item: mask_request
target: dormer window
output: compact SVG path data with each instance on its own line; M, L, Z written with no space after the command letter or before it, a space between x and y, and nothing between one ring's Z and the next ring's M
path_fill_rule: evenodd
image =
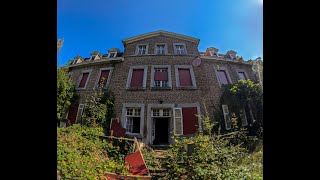
M181 45L177 45L176 48L176 53L179 54L183 54L184 52L184 47Z
M108 54L108 58L112 58L116 57L117 52L111 52Z
M218 53L216 52L210 51L210 55L213 57L218 57Z
M229 54L230 59L236 59L236 56L233 54Z
M91 56L90 60L93 61L91 60L95 60L97 55L92 55L94 56Z

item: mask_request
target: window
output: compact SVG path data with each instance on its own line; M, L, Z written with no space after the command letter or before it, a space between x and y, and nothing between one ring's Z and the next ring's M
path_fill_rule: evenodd
M242 80L246 80L247 79L244 72L239 72L238 74L240 79Z
M228 106L226 105L222 105L222 108L225 122L225 126L226 130L229 130L230 129L232 124L230 114L228 108Z
M229 54L230 59L236 59L236 56L233 54Z
M184 49L183 45L176 45L176 54L184 54Z
M140 121L141 109L139 108L127 108L126 123L126 131L132 133L140 133Z
M130 103L125 103L123 104L122 113L122 123L126 129L126 134L133 135L143 135L144 119L144 104Z
M181 43L173 43L174 47L174 50L175 54L187 54L186 48L185 44Z
M83 70L80 76L78 84L78 88L76 89L85 89L87 85L89 77L90 77L90 74L91 70L85 70L84 72Z
M217 70L219 79L221 84L229 84L229 83L225 70Z
M210 51L211 56L214 57L218 57L218 53L216 52Z
M112 70L113 72L113 67L109 67L107 68L102 68L101 67L100 72L98 76L98 79L96 81L96 87L98 87L102 82L102 84L104 88L108 87L108 86L110 82L111 76Z
M161 89L161 88L165 89L169 89L172 87L171 76L171 69L170 65L155 65L151 67L151 88L156 89Z
M198 121L198 117L195 115L198 114L197 109L197 107L182 107L183 123L183 134L186 135L191 134L195 134L197 131L199 125Z
M167 45L165 44L160 44L156 43L155 46L155 53L154 54L160 55L167 54Z
M135 54L140 55L144 55L148 53L148 45L138 45L137 48L137 53Z
M95 60L97 55L93 55L93 57L92 55L90 60Z
M115 52L111 52L110 54L109 52L108 58L112 58L116 56L116 53Z
M232 84L232 82L228 72L226 68L224 67L217 67L219 68L214 67L216 74L216 76L220 86L223 85L228 84Z
M177 88L181 88L194 89L196 88L196 83L195 78L192 67L191 65L175 65L176 80L176 84Z
M248 78L248 77L245 71L241 69L237 69L238 76L240 80L247 80Z
M127 83L127 89L145 89L146 87L147 68L147 66L132 66L129 71Z
M152 109L152 117L170 117L170 109Z

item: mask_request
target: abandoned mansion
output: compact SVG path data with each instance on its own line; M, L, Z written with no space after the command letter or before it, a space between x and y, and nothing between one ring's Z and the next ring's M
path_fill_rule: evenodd
M127 137L136 137L145 143L152 145L165 145L171 143L171 132L179 135L190 136L194 135L197 131L201 131L202 123L198 115L208 112L210 119L214 119L215 109L220 108L225 118L221 122L221 128L225 130L230 129L231 120L228 115L229 111L227 105L220 102L223 84L234 84L239 80L248 78L257 83L257 78L252 69L252 64L245 61L232 50L222 54L217 48L208 47L205 52L199 52L198 47L200 39L167 31L156 31L121 40L124 47L123 53L117 48L111 48L105 53L93 51L87 59L77 55L68 67L71 79L75 84L79 100L71 106L66 118L72 123L81 122L81 115L86 106L85 101L86 94L90 93L103 80L104 89L111 91L114 95L114 108L115 114L114 118L118 118L125 131ZM244 110L241 120L242 126L248 126L255 120L250 108Z

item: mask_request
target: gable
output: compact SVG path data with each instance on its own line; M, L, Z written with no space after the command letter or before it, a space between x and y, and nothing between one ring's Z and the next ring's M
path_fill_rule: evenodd
M122 40L122 42L124 46L129 43L133 43L134 42L143 40L148 39L153 37L162 36L179 39L195 43L198 45L200 40L200 39L189 36L184 35L171 32L165 31L156 31L154 32L143 34L129 38Z

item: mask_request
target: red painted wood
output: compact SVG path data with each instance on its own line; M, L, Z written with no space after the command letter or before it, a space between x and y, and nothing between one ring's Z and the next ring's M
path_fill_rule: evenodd
M180 86L192 86L192 82L190 73L190 69L178 69L179 73L179 76Z
M198 119L196 115L194 114L197 114L197 107L189 107L187 108L182 108L183 120L183 134L186 135L191 134L195 134L198 128Z
M130 166L129 172L135 175L143 175L148 173L148 170L145 164L140 150L136 151L136 152L129 155L125 157L125 162L127 162Z
M154 80L157 81L168 81L168 72L164 71L165 72L156 71L155 73Z
M79 88L81 88L85 87L85 85L87 81L89 74L90 73L83 73L79 86Z
M69 120L70 125L74 124L76 122L76 118L78 110L79 105L80 104L76 103L70 106L67 119Z
M131 84L130 86L133 87L142 87L143 83L143 81L144 69L133 69L132 73Z

